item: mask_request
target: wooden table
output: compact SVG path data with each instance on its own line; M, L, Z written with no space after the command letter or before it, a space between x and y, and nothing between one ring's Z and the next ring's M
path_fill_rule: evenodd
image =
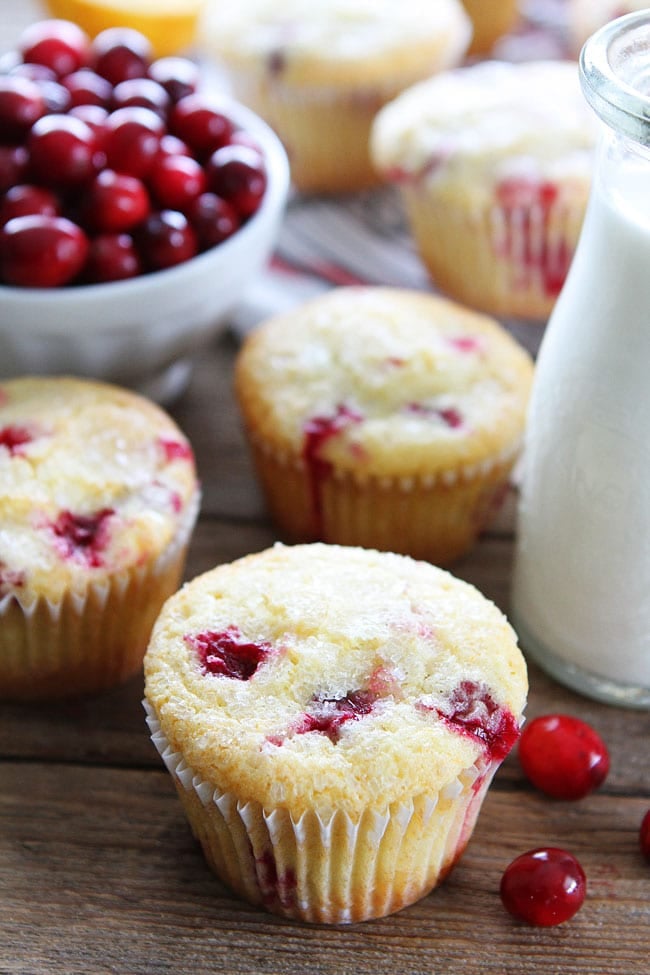
M639 854L636 833L650 801L650 768L646 759L650 715L590 703L557 686L532 666L528 717L561 709L594 723L610 746L613 769L603 789L585 800L568 804L543 797L527 784L512 754L498 773L465 856L443 886L414 906L390 918L349 927L324 928L285 921L252 908L232 896L209 871L188 828L170 778L149 740L141 705L141 679L98 699L54 706L4 706L0 708L0 974L5 975L164 975L198 975L202 973L312 975L423 975L429 973L540 975L626 975L650 972L650 867ZM275 540L254 481L231 392L231 371L237 343L225 336L198 363L189 389L171 410L195 444L205 497L187 568L188 578L214 565L265 547ZM543 844L563 846L578 855L588 875L588 898L575 919L555 929L535 929L512 920L499 902L498 887L503 868L519 853ZM454 570L507 611L512 553L514 498L512 494L498 523Z

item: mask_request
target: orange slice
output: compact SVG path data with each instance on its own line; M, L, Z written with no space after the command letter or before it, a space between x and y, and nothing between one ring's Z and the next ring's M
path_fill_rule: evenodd
M204 0L45 0L45 4L52 16L76 22L92 37L109 27L124 26L138 30L150 39L156 57L180 53L191 46L195 38L197 23Z

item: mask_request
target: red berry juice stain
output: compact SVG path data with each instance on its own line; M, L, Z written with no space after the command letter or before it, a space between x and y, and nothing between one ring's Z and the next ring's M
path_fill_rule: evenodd
M185 460L189 461L193 460L193 451L190 444L170 439L160 438L160 444L164 451L166 460L169 462L176 460Z
M26 577L24 571L11 569L4 563L0 562L0 598L24 586L26 581Z
M457 429L463 425L463 417L459 410L455 407L437 408L428 406L415 402L406 405L406 410L411 413L424 417L433 417L441 419L447 426L453 429Z
M274 855L272 850L267 850L259 857L254 858L258 884L264 904L268 906L277 900L285 908L295 907L297 882L294 870L290 869L279 875Z
M63 557L77 559L92 568L100 567L103 563L103 554L110 537L109 522L116 512L110 508L106 508L89 515L76 515L68 511L62 511L51 527L58 542L59 550Z
M272 649L270 644L246 641L236 626L230 626L222 632L210 631L185 636L185 640L196 651L204 674L208 675L221 676L243 681L249 680L268 656Z
M477 353L481 351L481 344L478 338L474 336L464 335L449 337L448 342L453 348L462 353Z
M26 427L15 425L10 425L0 429L0 448L5 447L11 456L22 453L22 447L34 439L33 433Z
M322 448L328 441L353 424L360 423L364 417L341 403L334 415L313 417L306 421L303 429L304 435L302 456L307 469L310 489L312 513L313 533L316 538L323 538L323 520L322 487L324 481L331 475L332 464L321 456Z
M472 738L485 746L489 760L502 761L510 751L519 737L519 727L511 712L497 704L484 684L470 680L463 680L453 692L446 703L437 706L421 705L427 710L435 710L444 723L452 730Z
M308 710L302 716L293 730L294 734L318 733L323 734L335 745L339 740L342 726L352 720L357 720L371 712L377 699L376 695L370 691L358 690L349 693L340 698L328 698L320 697L313 700Z

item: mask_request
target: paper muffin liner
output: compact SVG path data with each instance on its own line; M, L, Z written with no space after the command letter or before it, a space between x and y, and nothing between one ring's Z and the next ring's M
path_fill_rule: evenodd
M468 206L438 198L431 188L420 183L402 184L401 190L411 230L422 260L436 285L450 296L478 310L501 317L547 321L566 277L578 240L586 206L586 192L576 192L573 205L563 195L556 204L504 207L495 204L484 208Z
M198 513L200 498L198 491L186 508L175 536L165 550L145 563L125 569L97 582L90 582L83 591L68 590L56 601L41 596L27 602L18 592L0 597L0 700L41 700L104 691L125 681L140 669L152 627L164 601L177 590L183 573L188 546Z
M149 702L143 701L152 740L171 775L193 833L201 845L208 865L224 883L242 898L273 913L309 922L332 924L359 922L391 914L422 898L444 879L462 854L470 838L484 798L499 762L468 767L437 793L417 795L379 810L368 808L354 818L338 808L325 815L310 809L296 819L285 808L264 809L258 802L245 801L198 776L179 753L171 747Z
M442 565L453 562L467 552L495 516L506 494L510 475L520 451L520 442L506 445L499 455L474 464L466 464L434 474L415 477L379 477L356 475L335 470L315 486L301 457L278 453L248 431L253 460L271 517L281 533L291 542L322 540L332 544L351 545L408 555Z

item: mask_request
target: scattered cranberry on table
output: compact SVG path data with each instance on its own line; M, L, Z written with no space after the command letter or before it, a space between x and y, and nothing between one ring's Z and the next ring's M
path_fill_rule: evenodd
M92 40L75 24L64 20L44 20L25 29L15 50L3 55L0 65L0 285L47 288L118 280L174 266L222 243L248 221L262 204L267 184L265 158L252 136L236 126L227 111L199 93L199 67L183 57L152 58L150 40L129 28L108 28Z
M524 727L518 746L518 758L523 771L534 786L553 798L568 800L576 800L587 796L602 784L608 774L610 765L609 753L602 739L590 725L572 716L563 714L551 714L536 718Z
M572 854L559 848L549 847L529 851L515 858L505 870L500 883L500 895L505 908L514 916L532 925L543 926L555 926L572 918L583 904L586 893L586 878L582 866Z

